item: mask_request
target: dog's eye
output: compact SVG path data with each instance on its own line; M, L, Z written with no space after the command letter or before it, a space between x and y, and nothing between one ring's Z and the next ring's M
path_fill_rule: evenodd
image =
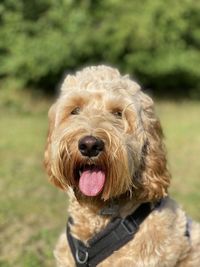
M78 115L80 113L80 109L81 108L77 107L75 108L71 111L71 115Z
M118 110L117 111L113 111L112 113L114 116L118 118L122 118L122 111Z

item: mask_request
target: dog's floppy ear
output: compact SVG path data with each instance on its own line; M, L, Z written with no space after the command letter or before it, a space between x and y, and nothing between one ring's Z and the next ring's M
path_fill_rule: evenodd
M163 143L163 134L161 126L158 118L156 118L154 110L154 105L152 99L140 91L140 99L142 107L141 118L144 130L146 142L144 147L143 156L143 162L141 170L141 181L143 189L144 194L146 194L144 197L150 200L155 199L159 199L167 195L167 189L169 185L170 181L170 175L167 168L166 152L165 147Z
M54 103L49 110L48 115L49 120L49 124L47 138L45 150L44 157L44 165L47 173L50 178L50 181L56 185L56 186L62 188L60 189L64 189L62 185L58 179L53 175L51 168L52 161L51 156L51 152L52 136L55 125L56 112L57 108L57 103Z

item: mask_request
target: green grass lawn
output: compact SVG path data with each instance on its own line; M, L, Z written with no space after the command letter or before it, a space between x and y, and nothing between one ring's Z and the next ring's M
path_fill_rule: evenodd
M165 141L168 151L169 167L172 174L171 193L175 199L177 199L191 216L200 221L200 162L199 158L200 148L200 102L193 102L171 103L162 102L157 104L157 113L161 120L165 135Z
M51 267L55 266L52 251L57 238L61 230L65 228L67 212L67 199L64 193L55 188L49 184L42 165L43 159L43 153L47 128L47 110L50 103L44 100L23 97L22 102L20 99L15 105L10 99L1 103L0 132L0 233L0 266L3 267ZM169 164L173 177L171 189L171 194L182 204L189 214L200 221L200 164L198 159L200 150L200 103L190 102L179 103L159 102L157 105L157 112L160 118L164 129L168 151Z

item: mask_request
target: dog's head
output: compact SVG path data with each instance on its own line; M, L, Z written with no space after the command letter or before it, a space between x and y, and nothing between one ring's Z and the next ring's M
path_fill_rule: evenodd
M139 85L131 80L126 76L121 76L117 70L106 66L93 67L86 68L74 76L67 76L61 88L61 92L60 96L54 105L50 108L49 115L49 130L45 155L45 165L49 176L54 184L64 189L72 188L78 200L103 201L125 195L142 200L155 200L161 198L167 194L167 188L169 184L169 174L166 165L166 157L164 147L162 141L163 136L160 124L154 113L153 101L141 91Z

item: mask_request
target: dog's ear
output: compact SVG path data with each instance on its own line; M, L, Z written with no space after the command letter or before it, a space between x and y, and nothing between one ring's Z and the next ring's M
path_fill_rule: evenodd
M49 177L51 182L58 187L62 189L64 189L61 183L53 174L51 168L52 161L51 156L51 152L52 136L55 125L56 113L57 107L57 103L54 103L49 110L48 115L49 120L49 124L47 138L45 150L44 157L44 165L47 173Z
M141 172L141 180L144 194L147 194L143 197L150 200L155 199L159 199L167 195L167 189L169 185L170 181L170 175L167 167L166 152L165 147L163 141L163 132L160 123L158 119L155 115L154 109L154 105L152 99L143 93L141 91L140 98L142 107L141 114L141 118L144 130L145 140Z

